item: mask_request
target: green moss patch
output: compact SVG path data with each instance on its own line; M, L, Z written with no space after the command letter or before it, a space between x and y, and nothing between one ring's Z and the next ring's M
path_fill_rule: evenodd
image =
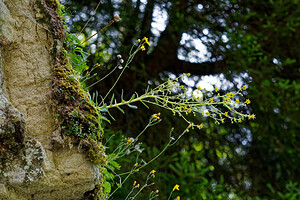
M101 127L100 116L98 112L95 107L90 100L88 92L83 90L82 86L78 80L76 75L72 67L69 63L67 59L60 59L63 61L56 64L53 69L53 96L57 103L58 117L61 123L61 127L63 134L68 135L74 135L80 138L89 138L93 139L97 141L101 141L102 137L103 130ZM66 57L61 53L60 58Z

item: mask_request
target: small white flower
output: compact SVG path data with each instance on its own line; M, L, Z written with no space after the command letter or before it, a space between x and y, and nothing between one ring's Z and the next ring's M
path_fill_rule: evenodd
M123 69L123 66L122 65L118 65L118 69Z
M135 145L135 150L141 153L142 153L143 149L140 148L140 145Z
M115 14L114 17L114 21L117 22L121 20L120 16L117 14Z
M193 91L193 95L196 100L200 102L203 101L203 95L201 91L197 89Z

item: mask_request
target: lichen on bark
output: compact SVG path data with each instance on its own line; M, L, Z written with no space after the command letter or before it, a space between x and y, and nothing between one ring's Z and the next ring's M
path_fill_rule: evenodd
M59 61L53 66L53 97L56 101L57 109L57 116L60 122L60 127L64 135L73 136L75 143L80 144L87 149L89 161L93 164L102 164L106 162L106 156L103 148L101 144L103 130L101 126L100 116L98 111L90 100L88 92L83 90L82 86L78 80L76 75L66 56L66 52L62 52L58 55Z
M98 114L89 99L88 95L72 78L72 68L64 59L62 51L62 40L65 36L61 20L56 12L58 1L54 0L26 0L22 1L12 0L0 0L1 9L0 18L1 25L0 38L8 42L0 43L0 160L0 199L82 199L85 193L92 190L98 183L98 188L102 188L101 184L99 167L89 164L86 157L87 153L92 150L99 154L97 165L105 163L106 156L101 145L91 145L95 141L101 141L103 131L99 120L97 120ZM71 121L78 122L79 126L75 130L80 130L83 137L79 137L74 131L71 137L62 137L60 131L66 131L69 127L63 128L63 123L67 126L71 125ZM66 111L59 116L66 116L61 124L54 115L61 111ZM63 145L54 146L59 140ZM79 150L85 149L84 154ZM57 91L64 91L60 95Z

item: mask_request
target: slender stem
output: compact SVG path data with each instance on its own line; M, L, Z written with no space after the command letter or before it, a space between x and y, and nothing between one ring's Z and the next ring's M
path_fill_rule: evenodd
M168 200L171 198L173 191L174 190L172 190L168 198Z
M121 184L109 195L108 199L112 197L112 196L118 189L122 187L122 186L125 182L131 175L133 172L132 170L132 173L128 174L124 180L125 181L121 182Z
M131 53L123 69L117 79L114 83L113 85L102 100L101 104L99 105L103 105L104 103L104 101L106 98L110 93L118 82L121 77L123 74L125 70L125 69L129 67L129 65L136 54L140 49L138 47L133 53L132 55Z
M115 22L115 20L111 20L108 24L101 29L96 33L91 36L81 43L82 45L84 43L96 35L100 32L108 27Z
M128 198L128 196L129 198L132 193L135 187L133 187L126 197L125 200L129 199Z
M135 195L132 199L135 199L144 188L150 186L154 184L155 183L150 183L149 186L146 182L146 184L141 187L141 188ZM147 179L147 181L148 181L148 180Z
M88 20L84 26L81 30L77 35L76 37L78 37L82 32L85 28L91 19L96 13L96 9L97 10L99 6L102 1L103 0L100 0L95 9L93 13Z
M127 67L126 65L121 72L117 79L114 83L113 85L102 100L101 104L103 104L105 99L106 99L106 98L110 93L113 89L121 77Z
M91 87L100 82L106 78L116 70L118 66L115 67L115 68L102 78L99 80L95 82L87 87L86 86L87 89Z
M169 141L162 151L158 154L152 159L144 165L143 165L135 170L133 171L138 171L143 168L150 164L151 163L163 154L167 149L170 145L170 144L172 141L171 136L170 139ZM125 175L130 173L131 175L132 171L129 172L127 172L119 174L119 176ZM173 130L174 129L171 129L170 134L171 135L171 134ZM178 141L177 139L176 142Z

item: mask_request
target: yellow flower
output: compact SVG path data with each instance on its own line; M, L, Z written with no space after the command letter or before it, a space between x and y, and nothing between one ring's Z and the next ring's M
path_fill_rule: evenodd
M88 70L90 68L86 67L85 70Z
M227 118L228 116L228 112L225 112L224 114Z
M213 103L214 102L213 98L210 98L209 102Z
M156 174L154 173L157 171L153 170L151 172L152 174Z
M87 70L86 74L90 73L88 72Z
M177 195L176 200L180 200L180 196L178 196Z
M230 92L225 95L228 97L233 97L235 95L231 92Z
M157 114L155 114L154 113L153 118L156 118L158 120L161 118L157 116L160 116L160 113Z
M155 178L155 175L153 173L152 177Z
M186 129L186 132L189 132L189 129Z
M244 85L243 87L242 85L242 89L245 90L248 88Z
M191 128L192 125L191 124L187 127L190 128Z
M224 102L227 103L231 102L230 101L230 99L228 98L224 98Z
M235 102L238 103L240 102L239 99L236 99Z
M139 43L142 41L139 39L136 41Z
M188 113L189 113L193 110L190 108L187 109Z
M200 129L204 127L203 123L202 125L201 123L199 126Z
M214 91L217 92L218 92L218 88L215 88Z
M206 116L207 115L211 114L209 112L205 112Z
M255 119L256 118L255 114L250 115L248 118L251 119Z
M159 190L154 191L157 193L159 193Z
M221 119L221 123L224 123L224 119Z
M100 67L100 64L98 63L95 64L99 67Z
M242 121L241 117L240 119L239 117L238 122L241 123Z
M136 185L136 181L135 180L133 184Z
M128 140L127 138L127 145L131 144L133 141L130 137Z
M181 86L180 86L182 90L184 87L182 84Z
M136 167L138 164L139 163L135 163L134 166Z
M142 51L145 51L146 49L144 45L142 45L141 48Z
M250 104L251 102L248 98L245 102L245 104Z
M189 73L187 75L189 78L191 74Z
M140 184L139 185L138 183L136 187L139 188Z
M177 184L173 187L173 191L178 190L179 192L179 185Z
M184 109L187 109L187 106L184 106Z
M143 39L149 47L150 46L151 46L149 43L148 39L149 38L145 37Z
M196 88L200 91L201 89L201 87Z

